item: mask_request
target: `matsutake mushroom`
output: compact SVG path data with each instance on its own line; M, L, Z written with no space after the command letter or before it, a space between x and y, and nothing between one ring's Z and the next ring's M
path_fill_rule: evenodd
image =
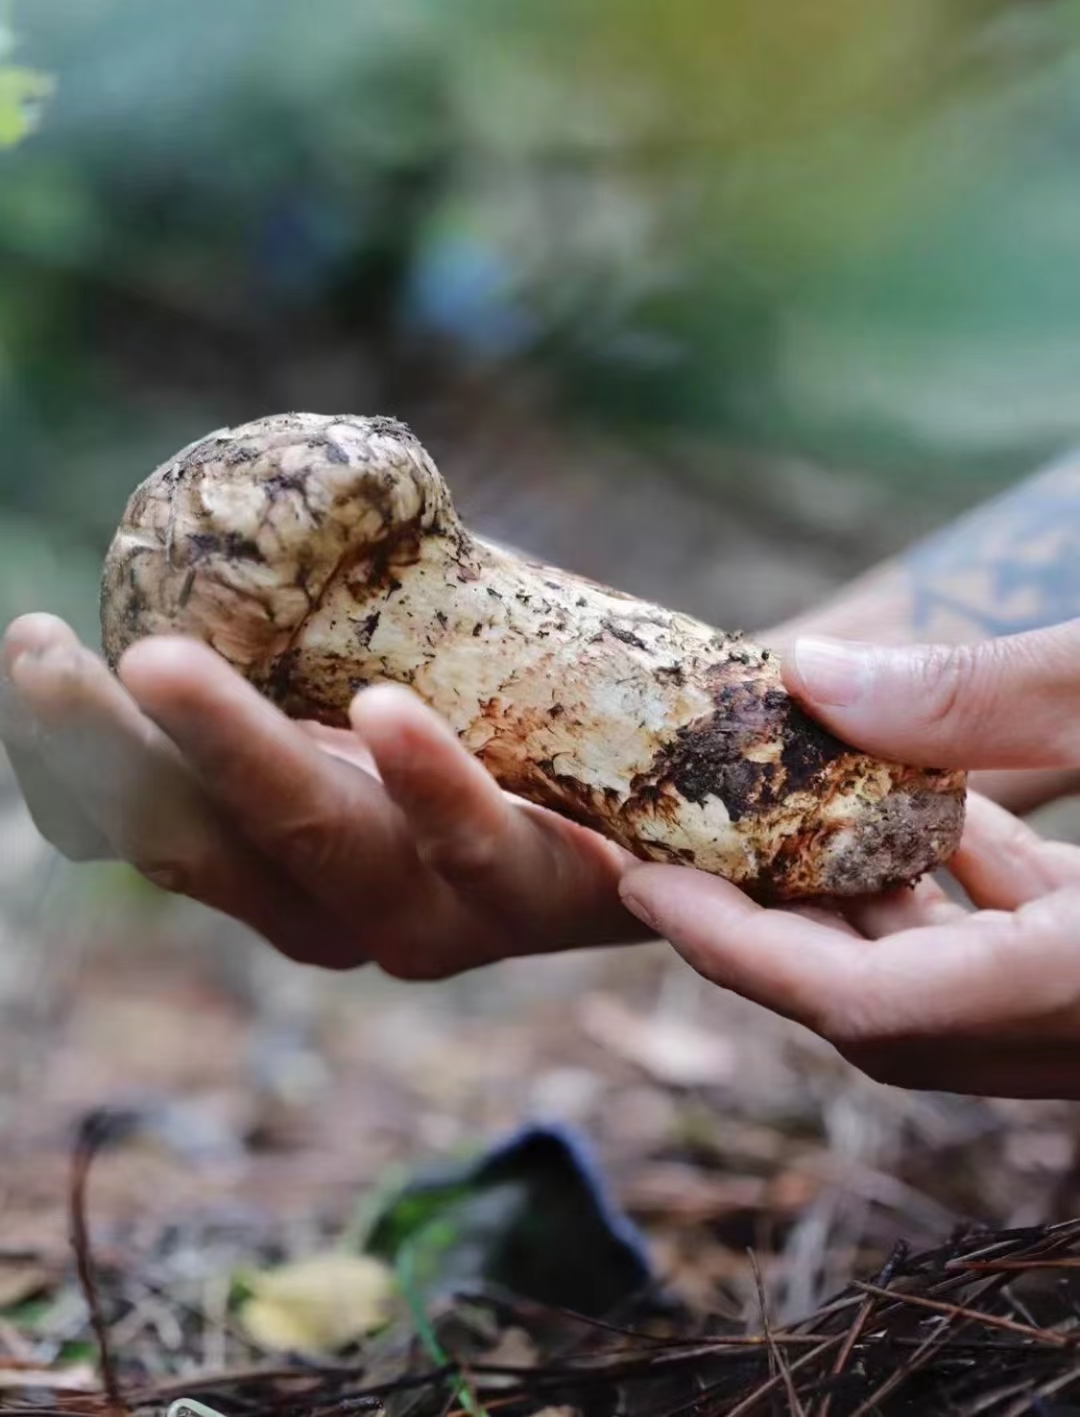
M913 880L948 859L960 840L965 796L964 774L887 763L853 750L812 721L784 689L775 653L689 618L500 549L464 529L431 457L405 426L391 419L290 414L270 417L204 437L157 470L134 494L108 554L102 592L103 642L111 667L139 637L179 632L205 641L289 715L344 726L350 700L360 687L383 680L406 684L443 716L505 789L592 827L642 858L683 863L723 876L764 899L859 895Z

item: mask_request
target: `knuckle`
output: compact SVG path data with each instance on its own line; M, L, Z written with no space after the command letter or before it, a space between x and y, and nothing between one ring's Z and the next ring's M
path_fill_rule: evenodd
M927 722L934 727L951 726L958 718L969 716L972 706L969 700L977 680L980 662L978 654L971 645L932 647L919 660L919 687L923 696L923 713Z
M344 824L324 812L288 817L274 825L270 834L271 851L294 869L304 874L317 876L330 870L340 858L346 836Z
M423 841L419 845L419 853L425 865L446 879L463 886L488 881L501 866L503 854L503 843L497 834L472 830L450 833Z
M132 863L137 871L152 884L169 893L195 898L199 897L203 873L198 862L194 859L178 853L167 856L153 855L133 858Z

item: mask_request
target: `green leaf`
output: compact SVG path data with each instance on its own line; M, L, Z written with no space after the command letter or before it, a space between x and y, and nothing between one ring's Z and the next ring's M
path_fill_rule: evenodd
M0 149L13 146L32 130L37 121L41 106L53 91L53 81L49 76L37 70L7 62L15 47L15 37L6 19L6 8L0 18L0 62L0 91Z
M53 83L50 77L36 70L14 65L0 66L0 148L13 146L35 126L42 104L52 91Z
M404 1295L419 1338L430 1360L437 1365L444 1366L451 1361L427 1312L415 1270L417 1239L406 1243L399 1252L395 1269L397 1280ZM454 1379L454 1392L462 1409L472 1417L489 1417L487 1410L478 1400L464 1376ZM439 1237L435 1242L437 1247L448 1249L456 1240L456 1232L452 1226L443 1226L433 1221L422 1234L428 1237L429 1243L436 1233Z
M98 1362L99 1354L96 1344L89 1341L74 1341L63 1344L57 1361L64 1367L83 1365L90 1365L92 1369Z

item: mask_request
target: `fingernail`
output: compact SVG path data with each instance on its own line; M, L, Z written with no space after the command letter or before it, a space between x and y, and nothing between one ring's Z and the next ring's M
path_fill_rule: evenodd
M33 682L36 671L43 667L55 671L61 667L66 667L74 661L71 651L66 647L50 645L33 645L21 651L11 664L9 673L12 682L17 688L28 679Z
M19 687L19 677L30 668L42 659L42 650L40 646L33 646L22 650L10 661L5 678L17 692Z
M852 707L863 698L870 681L870 660L867 647L858 643L818 637L802 637L795 641L792 654L800 680L810 698L819 704L838 707Z
M663 934L662 930L649 907L639 900L636 896L624 891L621 895L622 902L626 909L658 936Z

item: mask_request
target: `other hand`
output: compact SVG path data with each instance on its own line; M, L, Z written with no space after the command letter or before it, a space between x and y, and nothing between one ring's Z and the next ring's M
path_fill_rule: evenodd
M1080 1097L1080 848L1043 839L1002 808L972 794L965 836L949 870L972 904L964 906L932 879L876 899L827 908L764 909L721 880L684 868L630 863L620 887L627 906L710 980L800 1022L833 1043L844 1056L880 1081L904 1086L1001 1096ZM845 740L873 753L922 765L998 769L1080 769L1080 620L1060 627L974 646L888 649L818 640L798 641L784 663L787 684L811 712Z

